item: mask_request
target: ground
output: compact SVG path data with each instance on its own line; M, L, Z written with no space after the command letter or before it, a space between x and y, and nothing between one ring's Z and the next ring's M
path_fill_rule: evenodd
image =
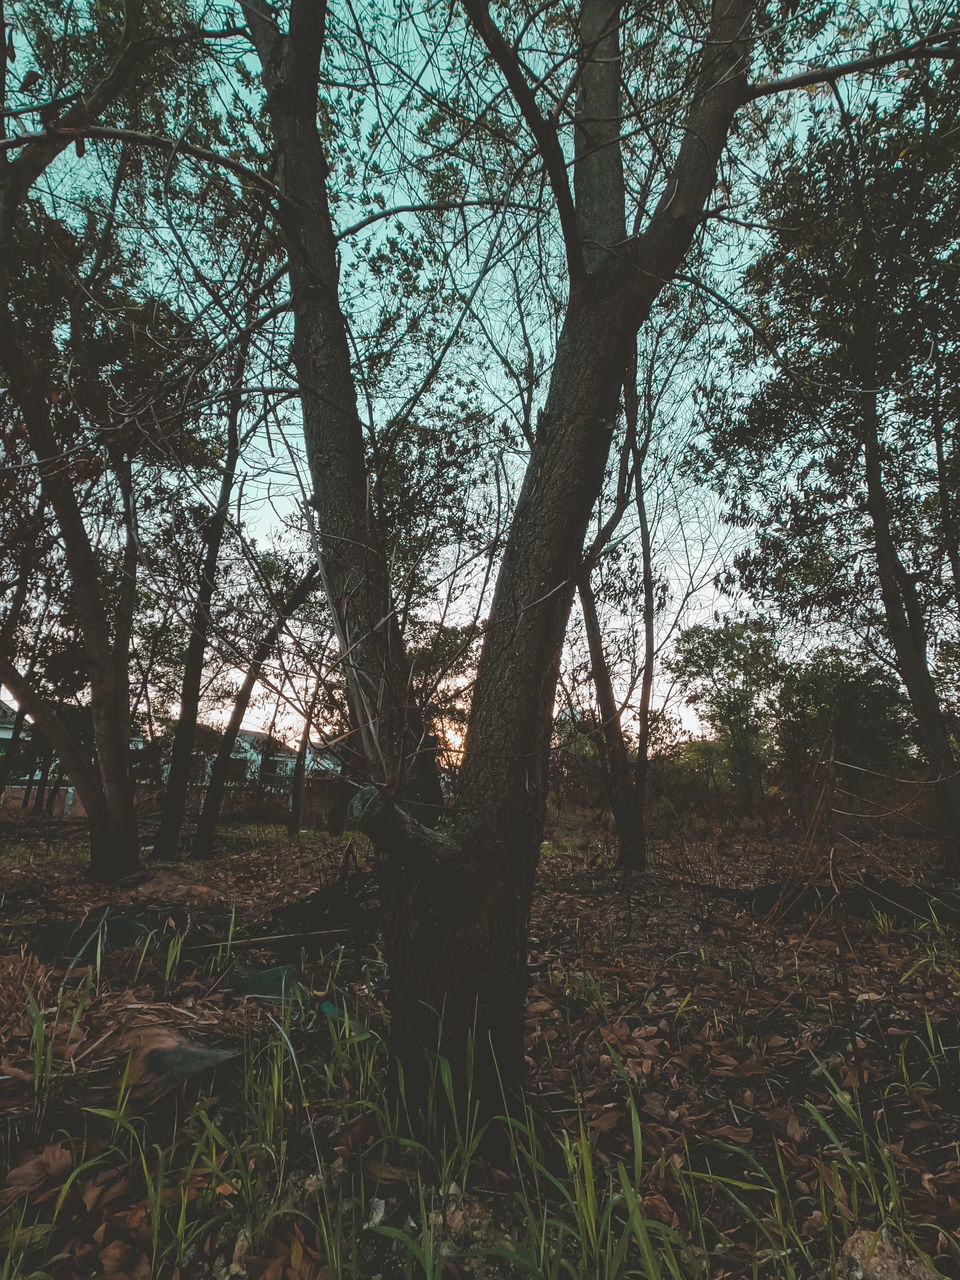
M151 867L109 892L83 881L81 832L68 826L5 829L0 844L0 1116L3 1122L0 1277L220 1277L569 1276L960 1276L960 897L921 882L932 851L898 839L866 847L841 839L808 847L785 836L670 838L655 843L651 870L625 887L610 868L604 830L568 813L547 832L532 921L528 1022L529 1110L505 1156L491 1163L469 1129L448 1137L441 1161L409 1142L382 1094L389 1052L374 896L361 839L333 841L310 831L291 841L276 828L230 828L217 861Z

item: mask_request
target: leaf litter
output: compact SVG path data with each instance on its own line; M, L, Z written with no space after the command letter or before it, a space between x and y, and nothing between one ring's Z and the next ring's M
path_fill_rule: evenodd
M941 1275L960 1275L960 949L950 896L931 897L913 874L917 849L888 844L882 858L811 863L809 853L758 843L718 869L715 845L668 850L628 888L589 858L552 853L542 859L532 919L526 1045L531 1108L545 1128L575 1144L582 1133L599 1176L635 1169L637 1136L642 1143L642 1172L636 1189L646 1218L691 1237L694 1191L711 1275L781 1274L765 1246L788 1205L796 1238L815 1257L831 1233L841 1238L837 1265L864 1270L862 1224L901 1228ZM411 1169L383 1151L376 1115L361 1106L346 1072L338 1101L309 1097L310 1074L345 1025L382 1048L384 981L376 962L376 894L355 859L346 877L344 848L319 841L310 849L276 840L266 853L246 848L212 864L160 869L105 894L83 883L76 867L63 861L41 878L19 864L3 870L6 915L0 954L0 1111L7 1135L0 1212L28 1253L46 1238L51 1276L335 1276L323 1233L309 1227L309 1207L318 1203L317 1168L298 1168L290 1128L310 1134L329 1188L360 1178L380 1218L362 1238L373 1274L402 1275L407 1255L380 1231L411 1230ZM235 1224L250 1181L228 1144L211 1140L211 1158L191 1164L176 1125L194 1106L220 1131L243 1089L244 1063L277 1039L278 1017L304 1071L306 1097L284 1098L266 1125L290 1160L256 1239ZM477 1186L438 1188L425 1216L444 1249L444 1276L520 1274L477 1253L502 1254L514 1234L510 1172L488 1167ZM157 1214L177 1208L191 1227L189 1263L157 1262ZM123 1162L111 1157L122 1124L135 1132L138 1144ZM806 872L771 880L769 864L803 866Z

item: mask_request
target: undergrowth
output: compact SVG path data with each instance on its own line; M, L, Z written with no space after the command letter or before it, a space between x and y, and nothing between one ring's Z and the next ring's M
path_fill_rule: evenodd
M507 1154L494 1169L484 1157L484 1130L468 1123L417 1143L401 1121L404 1097L387 1102L387 1055L381 1037L339 1011L323 1015L310 991L301 986L271 1009L269 1034L247 1038L241 1065L221 1067L200 1092L180 1089L160 1111L142 1113L126 1071L111 1106L86 1106L76 1124L48 1128L47 1116L63 1085L48 1048L59 1028L77 1020L97 986L93 968L77 991L62 988L46 1009L30 997L29 1016L34 1027L34 1138L43 1140L49 1175L23 1195L8 1187L0 1204L1 1280L52 1280L145 1261L148 1276L289 1275L321 1278L495 1276L577 1280L707 1280L712 1276L827 1277L837 1275L840 1251L853 1232L865 1229L924 1259L903 1204L897 1171L889 1156L883 1101L871 1114L815 1060L836 1107L831 1118L808 1102L807 1113L820 1134L819 1177L799 1194L781 1145L771 1166L747 1148L718 1140L687 1141L681 1156L647 1163L635 1081L621 1065L633 1159L614 1163L601 1159L580 1110L573 1124L549 1135L533 1110L503 1122L510 1136ZM949 1050L932 1033L901 1058L902 1089L911 1090L909 1060L918 1053L934 1071L956 1069ZM656 1189L669 1182L680 1192L685 1213L670 1215ZM449 1065L436 1059L433 1088L453 1103Z
M819 951L811 955L807 920L787 956L782 924L769 936L781 967L772 1017L758 1004L771 970L760 948L742 948L709 899L690 905L696 929L637 982L637 960L600 967L588 912L599 891L592 868L578 898L565 882L536 928L528 1042L533 1086L523 1112L499 1119L495 1157L469 1099L456 1099L450 1065L434 1059L432 1125L410 1124L402 1084L395 1090L382 997L387 977L375 943L303 949L277 966L239 934L235 910L218 917L216 941L201 941L187 928L150 927L137 946L111 953L108 916L90 916L79 937L84 952L57 969L8 955L2 1022L21 1025L19 1056L2 1058L0 1086L16 1087L23 1106L6 1109L0 1144L10 1172L0 1191L0 1280L86 1280L100 1275L177 1280L397 1280L404 1279L717 1280L721 1277L827 1280L850 1273L844 1250L859 1233L938 1275L960 1275L957 1235L916 1210L916 1181L954 1188L960 1150L948 1157L955 1111L936 1102L960 1094L960 1025L937 1015L931 992L955 990L960 979L957 929L933 917L908 924L881 906L863 927L877 945L899 955L897 1007L879 1021L875 991L858 989L854 956L861 939L848 919L823 915ZM125 1037L102 1029L108 1010L142 1008L149 988L153 1019ZM227 991L206 1022L233 1046L192 1048L182 1032ZM640 931L637 903L626 902L627 939ZM655 923L656 884L647 889L646 935ZM93 1071L102 1038L113 1055ZM923 1143L939 1155L922 1172ZM795 948L807 948L808 968L801 973ZM665 937L676 925L663 907Z

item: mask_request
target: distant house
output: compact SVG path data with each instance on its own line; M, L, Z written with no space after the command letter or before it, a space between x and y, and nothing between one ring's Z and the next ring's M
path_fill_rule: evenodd
M341 773L343 769L343 762L337 754L322 742L316 742L310 741L308 745L306 763L307 772L315 774Z
M296 764L297 752L281 741L262 731L240 729L231 755L233 760L241 760L245 762L243 782L262 783L268 786L278 785L292 776Z
M269 786L276 786L291 778L296 766L297 752L294 748L262 731L252 730L239 730L231 759L245 762L245 776L237 782L262 782ZM326 775L340 772L342 765L338 757L321 742L309 742L305 764L307 776Z
M13 735L14 725L16 718L16 709L12 707L2 699L0 699L0 755L5 754L9 743ZM22 737L29 737L28 725L24 724L22 731Z

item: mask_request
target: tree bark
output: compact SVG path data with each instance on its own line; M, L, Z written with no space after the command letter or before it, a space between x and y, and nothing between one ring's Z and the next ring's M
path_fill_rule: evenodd
M293 353L302 404L305 442L317 511L324 587L338 634L352 715L373 780L425 817L436 817L442 804L435 753L411 693L411 673L392 601L384 542L369 495L363 436L344 320L339 303L339 264L326 187L328 167L317 128L317 85L325 35L326 4L312 0L292 0L288 33L284 34L256 4L242 4L261 63L275 145L278 186L289 198L278 213L287 249L294 325Z

